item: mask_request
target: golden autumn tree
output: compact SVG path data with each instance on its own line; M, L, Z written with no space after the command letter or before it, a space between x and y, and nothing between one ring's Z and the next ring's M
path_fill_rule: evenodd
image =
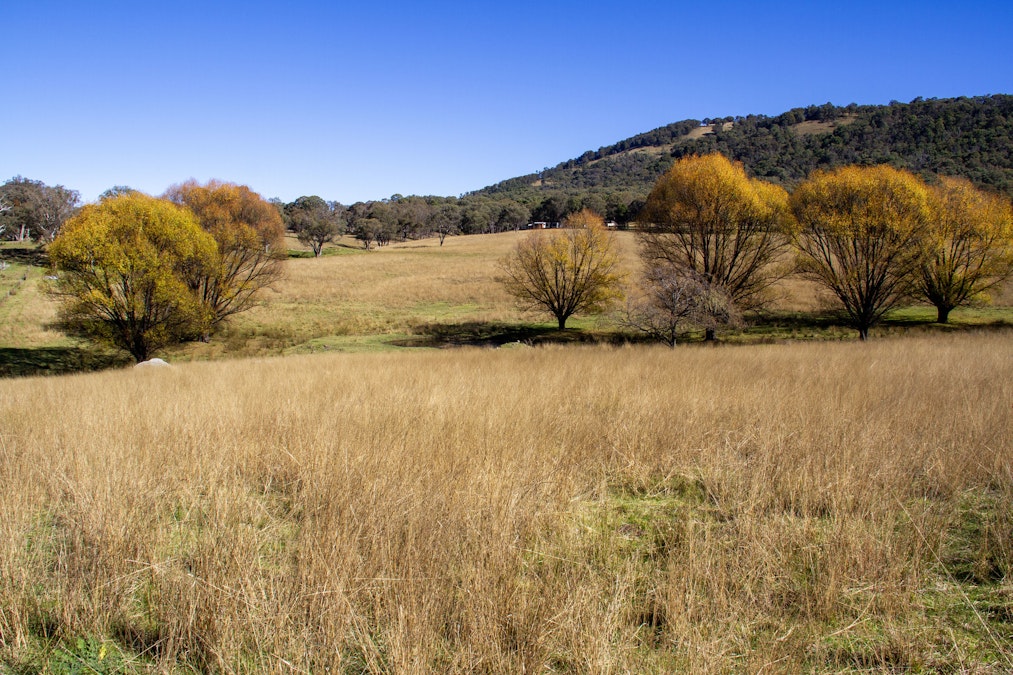
M884 165L871 167L850 166L831 171L816 171L793 192L790 203L800 228L795 239L798 268L803 275L830 290L840 303L848 324L858 330L860 339L867 339L869 329L904 297L912 274L917 267L920 237L931 218L928 187L913 174Z
M976 189L967 179L943 177L938 185L931 186L931 217L924 232L920 262L914 274L913 282L916 293L936 306L938 323L947 323L950 310L984 297L987 291L1008 278L1013 272L1013 209L1008 199Z
M202 228L213 237L217 245L217 252L211 264L191 272L187 281L209 310L211 319L208 329L213 329L229 317L250 307L258 292L280 278L286 254L284 243L284 223L277 209L246 186L213 180L204 185L192 180L169 188L165 195L170 201L185 207L195 214Z
M720 289L741 309L753 308L763 303L766 290L787 272L777 261L788 248L791 222L787 192L781 187L748 177L741 163L733 163L718 152L704 156L691 156L678 160L653 188L639 217L642 224L642 254L648 264L662 262L696 277L709 286Z
M568 223L576 226L552 232L534 232L518 243L515 251L500 264L504 275L502 280L508 291L524 307L547 311L557 319L559 329L563 330L569 317L575 314L601 312L615 299L621 296L622 275L619 270L618 254L613 235L605 228L602 218L590 212L572 215Z
M63 326L72 333L101 340L127 351L139 362L147 359L154 351L206 330L210 317L206 307L187 282L192 271L212 264L216 256L215 240L202 229L191 212L170 202L138 193L108 199L85 207L65 225L50 247L50 258L58 273L54 291L61 298L60 317Z
M582 229L598 227L601 228L605 227L603 217L598 213L588 208L584 208L569 214L565 217L563 223L566 228L575 229Z

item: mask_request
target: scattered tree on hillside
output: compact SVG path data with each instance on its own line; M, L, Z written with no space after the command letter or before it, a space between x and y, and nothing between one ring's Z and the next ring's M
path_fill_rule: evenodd
M158 349L206 332L211 319L210 313L188 283L188 276L194 270L213 266L216 255L216 245L213 237L202 229L192 212L171 202L138 193L111 198L85 207L69 221L50 247L50 258L59 275L54 290L61 300L60 317L62 325L69 332L107 342L130 353L140 363Z
M986 292L1013 274L1013 209L1008 199L976 189L968 180L943 177L939 185L930 186L932 217L924 231L920 263L914 275L915 292L936 306L938 323L946 323L951 310L984 296Z
M0 230L6 234L8 238L20 241L32 240L44 246L54 239L67 219L73 215L80 200L79 193L59 185L49 186L40 181L27 179L17 175L0 186L0 200L9 207L0 213Z
M209 329L214 329L229 317L250 307L261 289L269 286L280 278L287 253L284 244L284 223L277 209L246 186L212 180L205 185L192 181L171 187L165 195L168 199L191 210L197 217L201 227L213 237L216 243L216 254L211 265L191 270L187 281L210 312Z
M318 196L304 196L285 206L285 213L289 228L293 230L300 242L311 247L315 257L319 257L325 244L333 242L344 230L340 205L328 203Z
M514 252L500 264L504 274L503 282L510 293L525 307L547 311L557 319L559 329L563 330L569 317L578 313L595 313L603 311L614 300L621 296L621 275L618 268L618 255L614 238L599 221L579 229L568 229L549 232L534 232L519 242Z
M828 172L817 171L797 188L791 198L791 206L800 225L795 241L798 253L798 269L803 275L830 290L839 301L848 324L858 330L860 339L867 339L869 329L902 299L919 262L919 236L930 221L928 190L923 182L912 174L884 165L873 167L847 167Z
M722 290L740 309L756 308L765 301L768 288L787 273L787 269L777 265L778 259L789 247L790 218L787 193L780 187L748 177L741 164L732 163L720 154L680 159L659 181L649 196L640 216L642 223L642 257L649 263L664 262L699 277L707 286Z
M460 233L460 224L461 214L459 208L451 204L445 204L441 206L432 208L430 211L427 221L428 228L437 235L441 248L447 236Z
M406 241L421 234L425 227L432 211L428 203L421 197L411 196L409 197L401 197L390 202L390 218L391 226L389 230L401 241Z
M716 152L743 163L750 175L789 187L805 179L812 171L855 164L866 165L886 163L922 174L965 176L977 186L1013 197L1013 95L995 95L946 99L917 99L908 104L893 103L887 106L835 106L828 104L798 108L777 116L751 115L735 118L730 129L699 136L700 121L685 120L629 138L542 171L502 181L468 196L514 200L534 209L551 194L560 195L564 202L579 201L590 194L622 194L626 205L643 198L677 158ZM607 208L606 219L624 223L622 210ZM797 127L802 122L812 123L808 130ZM537 215L533 220L551 220Z
M383 224L380 220L370 217L357 219L352 231L354 237L362 243L364 249L369 250L373 242L376 241L383 228Z

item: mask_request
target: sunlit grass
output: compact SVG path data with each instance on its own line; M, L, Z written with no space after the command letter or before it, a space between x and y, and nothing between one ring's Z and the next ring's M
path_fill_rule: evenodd
M119 370L70 377L0 380L0 667L17 671L284 672L1007 672L1013 652L1013 515L1013 345L1006 334L962 334L844 343L812 342L727 348L558 346L346 354L311 340L312 354L182 364L166 370ZM375 347L349 334L346 346Z
M825 309L825 298L803 282L788 279L776 304L759 322L720 334L727 348L588 345L622 338L605 317L574 317L562 333L548 316L518 311L499 283L496 263L526 234L503 234L395 244L366 253L346 237L321 258L292 258L285 279L212 340L174 349L171 369L0 381L0 667L20 672L706 672L1005 672L1013 668L1013 539L1013 347L1008 306L956 309L952 327L939 327L927 306L898 309L863 345ZM46 327L56 315L39 266L23 265L0 279L16 292L0 303L0 359L7 375L111 365L80 354L68 339ZM619 232L625 261L636 266L634 236ZM509 348L432 350L450 344Z
M487 344L532 340L537 333L541 340L614 342L639 336L622 334L610 317L575 316L568 323L568 334L555 333L552 316L520 310L498 280L500 262L527 233L507 233L448 238L442 247L435 238L397 243L368 251L348 235L327 246L323 258L290 258L284 279L262 293L258 302L250 311L236 316L211 342L182 345L161 354L171 360L235 358L309 352L327 349L360 351L364 348L394 350L420 346ZM719 339L727 344L787 340L850 340L856 337L829 309L830 300L813 285L797 278L787 278L774 289L772 302L765 313L747 316L743 326L719 332ZM0 345L23 349L70 348L78 344L52 329L56 303L44 293L44 268L15 264L0 277L19 286L5 304L0 295ZM928 306L903 308L890 314L883 326L872 330L873 337L915 331L947 331L1009 326L1013 319L1008 286L994 293L995 305L954 310L950 327L934 326L934 312ZM622 260L632 282L639 267L636 235L632 232L617 232ZM307 252L291 235L286 242L292 252ZM688 331L682 341L701 341L703 332Z

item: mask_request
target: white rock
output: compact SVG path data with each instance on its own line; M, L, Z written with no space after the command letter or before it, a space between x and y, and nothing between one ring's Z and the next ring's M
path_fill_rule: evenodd
M146 361L140 362L135 365L135 368L148 367L154 367L158 368L165 367L171 367L169 363L159 358L153 358Z

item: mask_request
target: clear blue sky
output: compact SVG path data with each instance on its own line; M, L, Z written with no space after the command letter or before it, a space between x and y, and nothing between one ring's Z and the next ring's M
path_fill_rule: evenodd
M810 104L882 104L916 98L1013 93L1013 1L708 2L656 1L369 2L246 1L113 2L0 0L0 61L5 65L0 94L0 182L16 174L80 190L85 201L120 183L155 194L186 178L230 180L286 201L308 193L348 203L400 194L456 195L558 163L641 132L687 118L775 113Z

